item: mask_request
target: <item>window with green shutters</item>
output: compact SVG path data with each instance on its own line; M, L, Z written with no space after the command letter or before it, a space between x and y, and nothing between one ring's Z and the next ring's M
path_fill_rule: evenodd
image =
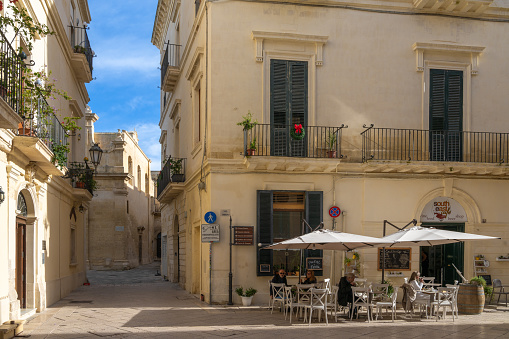
M271 59L270 84L271 130L271 154L278 156L300 156L305 157L307 153L307 146L306 137L301 140L295 140L290 137L290 128L296 124L307 126L308 96L308 62Z
M300 262L300 251L284 251L268 250L260 248L271 244L295 237L304 233L311 231L305 227L303 230L301 221L304 217L311 227L316 228L323 220L323 192L319 191L302 192L290 191L257 191L257 242L262 246L258 248L257 259L257 275L262 276L272 276L275 268L283 268L288 271L292 272L300 264L303 270L307 257L323 257L322 250L303 250L303 262ZM322 271L314 271L317 276L322 275Z
M462 161L462 143L463 137L462 133L463 115L463 72L452 70L430 69L430 105L429 109L430 121L430 158L434 161Z

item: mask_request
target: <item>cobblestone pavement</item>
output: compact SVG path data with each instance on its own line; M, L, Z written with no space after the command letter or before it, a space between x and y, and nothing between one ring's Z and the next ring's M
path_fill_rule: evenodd
M338 324L331 318L329 325L315 322L310 326L299 321L290 324L279 311L272 314L266 308L210 305L201 302L197 297L182 290L178 285L164 281L161 277L155 275L159 262L131 270L119 272L105 271L89 271L87 275L91 285L83 286L45 311L28 321L22 336L33 338L206 338L224 337L245 338L273 337L290 338L447 338L509 338L509 309L503 305L489 307L483 314L475 316L462 315L453 322L450 315L444 320L422 319L416 316L406 319L402 311L398 311L398 318L394 323L386 319L368 323L363 319L351 322L344 319L338 319Z

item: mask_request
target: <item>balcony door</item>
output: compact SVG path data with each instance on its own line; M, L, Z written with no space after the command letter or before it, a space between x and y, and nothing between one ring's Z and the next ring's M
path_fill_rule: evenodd
M462 161L462 144L463 136L462 132L463 116L463 72L452 70L430 69L430 105L429 109L430 123L430 161Z
M308 62L298 61L279 60L271 59L270 84L271 130L271 155L278 156L307 157L307 136L300 140L294 140L289 133L295 124L300 124L306 128L307 124L308 100Z

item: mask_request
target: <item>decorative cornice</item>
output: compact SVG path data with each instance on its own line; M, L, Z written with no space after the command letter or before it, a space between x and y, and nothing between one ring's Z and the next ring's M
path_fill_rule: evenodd
M255 60L258 62L263 62L263 57L264 41L268 40L290 42L294 43L309 44L315 44L316 48L316 59L315 63L318 67L323 65L323 46L328 40L328 36L311 35L291 33L275 32L252 31L251 38L255 40L256 46L256 53Z
M478 72L478 60L480 55L485 49L485 47L475 46L461 45L451 44L429 43L423 43L415 42L412 47L415 52L416 50L416 70L420 72L424 71L424 52L442 52L455 53L470 56L471 60L472 72L471 70L472 75L476 75Z
M186 80L190 80L194 73L197 68L199 67L201 59L204 53L204 51L203 47L197 47L193 56L191 60L190 65L186 73Z
M78 4L82 19L85 23L90 23L91 19L91 17L87 0L78 0Z
M493 0L414 0L413 3L414 7L419 10L435 13L456 14L474 16L479 16L483 14L490 6L493 2Z
M156 15L154 23L153 32L151 40L152 44L156 46L159 50L163 50L163 44L165 35L167 31L167 27L169 26L170 8L170 0L158 0L158 3L156 11Z

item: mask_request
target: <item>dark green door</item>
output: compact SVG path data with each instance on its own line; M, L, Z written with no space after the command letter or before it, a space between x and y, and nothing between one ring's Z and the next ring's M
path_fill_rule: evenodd
M308 69L307 62L296 61L278 60L273 59L271 62L270 85L271 123L271 154L277 156L305 157L307 153L307 136L300 140L295 140L290 137L290 129L296 124L300 124L304 127L307 127L308 85Z
M463 281L452 265L453 263L463 275L464 273L464 243L462 242L450 244L431 246L420 246L421 255L420 266L421 276L430 277L435 277L435 282L443 285L448 284L454 284L454 280ZM451 231L464 232L464 224L423 224L423 226L428 226Z
M432 69L430 71L430 105L429 109L430 119L430 159L433 161L462 161L462 142L463 138L462 129L463 105L463 71Z

